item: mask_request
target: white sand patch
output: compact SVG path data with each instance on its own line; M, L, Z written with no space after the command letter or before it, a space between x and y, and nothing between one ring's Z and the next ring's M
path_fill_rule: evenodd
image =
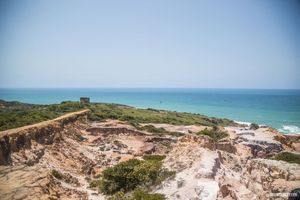
M182 165L179 163L182 162L189 163L188 167L180 170L177 173L175 178L171 180L165 181L161 186L156 192L162 193L166 195L170 199L196 199L211 200L216 199L219 188L218 183L214 178L218 165L217 161L218 157L216 153L207 149L199 148L195 146L194 151L198 153L194 154L186 154L184 148L181 155L179 152L174 151L172 152L174 157L174 169L179 167L175 165ZM172 163L168 163L169 166L172 165ZM195 156L200 154L200 156ZM176 161L181 160L178 162Z

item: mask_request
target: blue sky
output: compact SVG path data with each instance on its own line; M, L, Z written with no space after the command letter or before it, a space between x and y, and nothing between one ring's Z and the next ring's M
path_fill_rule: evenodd
M58 0L41 1L35 0L10 1L0 1L0 87L109 87L135 87L166 88L170 87L191 88L292 88L300 89L300 1L260 0L237 1L195 0L180 1L170 0L137 1L127 0L94 1Z

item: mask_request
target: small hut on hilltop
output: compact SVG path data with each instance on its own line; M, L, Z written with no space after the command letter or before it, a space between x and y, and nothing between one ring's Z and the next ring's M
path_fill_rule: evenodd
M80 97L80 103L85 104L91 103L90 102L90 98L88 97Z

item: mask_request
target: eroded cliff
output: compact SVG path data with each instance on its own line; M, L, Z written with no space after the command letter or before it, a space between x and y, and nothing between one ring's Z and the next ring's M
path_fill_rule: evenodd
M106 199L106 196L98 192L97 188L90 188L91 181L101 178L102 171L121 162L134 158L141 159L144 154L158 154L167 156L162 162L165 168L176 172L175 176L164 181L158 185L151 187L151 191L163 194L169 199L207 199L285 199L287 196L279 196L300 187L300 165L282 161L274 160L274 156L282 152L290 152L299 155L298 145L300 140L298 136L285 136L270 128L260 128L256 130L252 130L247 127L219 127L226 134L224 138L216 140L207 135L201 135L197 132L211 128L197 125L190 126L163 124L150 124L157 129L162 127L170 132L180 132L183 136L142 131L124 121L112 120L106 120L102 122L88 121L87 116L88 110L83 110L65 115L56 119L16 129L0 132L0 199ZM149 124L141 124L142 127Z

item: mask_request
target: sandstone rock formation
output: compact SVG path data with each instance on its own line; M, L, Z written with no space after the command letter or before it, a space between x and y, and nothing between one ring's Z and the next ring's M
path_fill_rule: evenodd
M146 154L156 154L165 155L164 166L168 169L176 172L175 176L169 178L160 184L152 188L152 192L162 193L169 199L195 200L232 199L276 199L286 199L279 194L284 194L300 187L300 165L287 162L272 160L273 156L283 151L299 152L300 137L296 135L287 136L269 128L260 128L256 130L251 130L246 127L224 127L229 136L216 142L208 136L194 134L206 127L198 126L178 126L166 124L150 124L156 127L160 127L170 132L181 132L185 136L177 137L168 134L159 136L156 134L138 130L128 123L115 120L107 120L103 122L89 122L86 117L88 110L78 112L71 113L56 119L16 129L0 132L0 199L106 199L106 197L89 187L89 180L100 176L103 170L120 162L133 158L139 159Z
M158 137L136 130L132 127L120 122L115 122L115 126L110 127L105 123L91 123L87 121L86 116L88 110L78 112L72 113L55 119L33 125L1 132L0 133L0 170L1 174L0 179L0 199L104 199L105 197L97 192L88 187L88 180L100 174L103 169L134 157L138 157L148 153L152 153L156 152L165 153L168 149L167 144L173 140ZM56 177L52 174L53 169L60 175Z

